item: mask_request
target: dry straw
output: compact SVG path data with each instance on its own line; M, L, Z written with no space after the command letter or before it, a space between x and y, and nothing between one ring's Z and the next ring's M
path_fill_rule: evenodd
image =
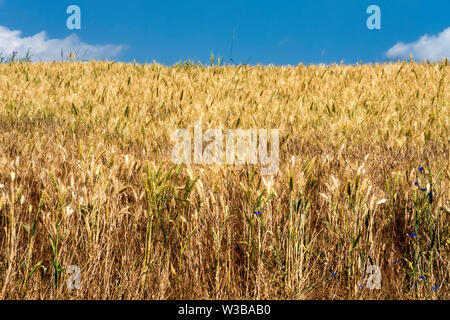
M449 237L449 66L444 62L431 64L405 63L347 66L207 66L180 64L172 67L102 62L76 63L19 63L0 64L0 291L3 299L207 299L278 299L362 299L448 299L449 263L450 242ZM171 149L170 132L178 128L193 129L193 122L201 118L204 128L280 129L280 167L276 176L261 178L258 165L175 165L170 160ZM381 290L364 289L367 265L379 265L382 275ZM81 290L69 290L66 284L70 264L81 268ZM419 174L432 198L416 188L414 182ZM425 165L424 173L416 172L419 165Z

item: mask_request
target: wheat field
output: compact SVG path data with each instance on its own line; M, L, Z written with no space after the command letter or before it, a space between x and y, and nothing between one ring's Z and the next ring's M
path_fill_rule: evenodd
M0 299L449 299L450 230L449 135L450 96L448 60L437 63L402 62L370 65L288 66L206 65L182 63L169 67L154 63L145 65L95 61L89 62L32 63L16 62L0 65ZM261 176L258 165L175 165L171 160L171 131L181 128L191 131L195 121L202 121L203 130L210 128L237 129L280 129L279 170L274 176ZM379 266L381 289L369 288L369 265ZM69 288L70 266L79 266L81 287Z

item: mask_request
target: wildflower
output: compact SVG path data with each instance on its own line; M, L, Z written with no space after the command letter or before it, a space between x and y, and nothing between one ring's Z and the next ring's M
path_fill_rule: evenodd
M419 279L424 280L425 280L423 276L420 276Z
M436 291L438 288L438 286L435 286L431 288L433 289L431 290Z
M258 209L258 211L254 212L255 215L261 215L261 213Z
M364 285L360 285L360 288L365 288L365 286Z
M414 234L410 234L411 237L417 237L417 233L412 233Z
M418 168L419 172L421 172L425 169L422 167L420 167Z
M420 188L421 191L427 191L427 189L425 188Z
M337 276L337 274L332 272L331 275L336 278Z
M393 264L397 264L398 262L398 260L396 260L396 262L395 260Z
M415 185L417 186L419 183L418 181L415 181L414 184Z

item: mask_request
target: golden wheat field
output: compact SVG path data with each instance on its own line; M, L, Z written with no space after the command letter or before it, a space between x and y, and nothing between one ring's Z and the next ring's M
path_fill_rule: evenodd
M450 253L450 173L449 162L450 68L447 63L417 63L413 61L393 64L308 66L211 66L183 63L169 67L156 64L143 65L108 62L16 63L0 64L0 299L449 299ZM259 165L176 164L171 161L171 131L181 128L193 131L194 122L202 120L203 129L279 129L279 170L274 176L261 176ZM379 268L380 289L368 288L371 264ZM72 266L79 266L80 287L70 288Z

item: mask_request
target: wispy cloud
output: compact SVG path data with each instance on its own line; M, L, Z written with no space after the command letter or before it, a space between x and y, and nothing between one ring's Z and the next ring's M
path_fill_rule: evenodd
M426 34L421 37L416 42L407 43L399 42L386 52L386 55L391 58L409 58L410 54L412 54L413 58L419 60L427 59L431 61L440 61L441 59L450 57L450 26L436 36L432 35L430 36Z
M282 45L286 45L289 41L290 42L291 39L290 38L286 38L282 40L279 42L279 45L284 46Z
M61 60L61 50L65 55L70 52L77 52L77 57L84 60L89 60L93 59L100 60L110 59L119 55L127 46L121 45L95 45L82 42L75 33L63 39L49 39L45 31L36 34L30 37L22 37L22 32L18 30L11 30L4 26L0 26L0 52L5 55L9 55L13 52L17 52L18 57L24 56L29 49L31 55L32 61L50 61Z

